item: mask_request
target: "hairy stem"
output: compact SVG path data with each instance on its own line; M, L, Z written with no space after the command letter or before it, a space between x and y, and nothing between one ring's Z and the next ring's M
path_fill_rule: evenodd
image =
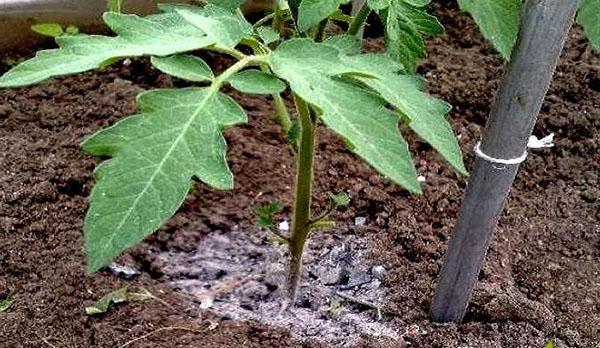
M295 301L302 272L302 256L305 243L311 228L311 209L313 169L315 134L315 125L311 117L309 108L306 102L296 95L294 95L300 127L300 138L297 157L296 158L296 173L294 203L290 242L289 241L290 254L290 258L288 267L287 282L288 295L293 304Z
M347 34L352 35L357 35L361 32L360 30L367 18L371 11L367 3L367 1L365 1L360 9L355 16L353 20L350 24Z

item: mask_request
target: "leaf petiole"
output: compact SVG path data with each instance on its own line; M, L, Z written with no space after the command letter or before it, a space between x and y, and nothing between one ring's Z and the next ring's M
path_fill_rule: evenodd
M324 39L327 26L329 22L329 19L327 18L320 22L315 34L315 41L320 42Z
M239 60L243 59L247 56L241 52L235 49L232 49L216 45L212 45L205 48L207 50L211 51L228 55L235 58Z
M220 75L215 78L210 86L211 90L218 90L226 80L227 81L231 76L248 66L260 66L266 63L266 56L260 55L244 56L244 57L224 71Z
M278 12L275 12L271 13L262 18L255 23L253 24L253 28L255 29L264 24L270 20L275 18L277 13Z
M347 32L348 35L358 35L360 31L361 27L362 27L371 11L367 1L364 1L364 3L350 24L349 28Z
M281 94L272 94L273 99L276 113L276 120L280 125L285 138L289 140L288 134L292 126L292 122L287 108L284 102L284 100ZM271 52L271 49L257 40L249 39L244 39L241 43L248 46L257 54L267 54ZM271 73L268 63L264 63L259 66L261 70L266 73ZM293 143L291 143L293 152L297 151Z
M309 225L311 226L311 227L325 219L334 212L337 207L336 205L332 203L325 211L318 216L314 218L310 219Z

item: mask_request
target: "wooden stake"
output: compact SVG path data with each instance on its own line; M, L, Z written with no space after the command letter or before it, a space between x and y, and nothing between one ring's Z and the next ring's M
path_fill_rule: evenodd
M556 66L578 6L579 0L527 0L522 11L521 30L506 73L501 84L498 96L485 129L480 148L484 154L497 159L514 159L523 155ZM435 322L459 322L463 320L470 296L510 189L518 169L519 164L507 165L490 162L477 156L459 214L458 220L448 246L432 303L431 316Z

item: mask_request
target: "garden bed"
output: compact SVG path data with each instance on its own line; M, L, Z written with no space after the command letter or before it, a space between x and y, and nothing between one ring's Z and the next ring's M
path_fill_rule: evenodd
M82 153L77 146L85 136L135 111L134 98L140 90L184 84L150 68L145 59L117 65L104 71L56 80L34 87L0 92L0 299L8 295L17 300L10 310L0 315L0 347L116 347L161 327L182 327L196 331L166 330L133 343L129 347L344 347L404 347L542 347L552 338L559 347L600 347L600 56L593 52L577 27L573 29L533 134L556 133L556 147L535 151L522 166L498 229L464 325L432 325L427 313L436 277L466 182L440 161L430 147L413 138L417 167L425 178L423 196L410 196L358 160L326 131L320 132L316 173L317 209L326 207L325 191L346 191L353 197L351 205L336 215L337 229L321 232L308 244L313 262L308 261L302 308L269 316L265 309L277 292L277 263L271 273L262 268L280 252L253 223L252 206L277 199L289 205L293 163L265 99L234 96L249 112L250 124L226 131L230 163L237 182L232 192L214 192L198 185L178 214L155 236L117 261L143 271L140 277L125 281L106 271L86 277L81 229L96 160ZM454 105L450 118L470 164L473 147L484 124L502 72L502 63L479 35L472 21L449 5L436 5L436 12L448 33L429 42L429 55L419 71L427 77L430 91ZM119 305L105 315L89 317L83 309L106 293L128 284L144 286L170 306L154 301ZM201 258L208 249L229 260L211 272ZM345 274L323 274L325 264L342 272L341 259L331 258L332 252L361 262L347 264ZM205 287L220 289L207 304ZM382 318L377 318L376 310L355 300L380 305ZM289 219L289 209L279 217ZM252 246L261 251L252 255ZM233 285L223 290L222 283Z

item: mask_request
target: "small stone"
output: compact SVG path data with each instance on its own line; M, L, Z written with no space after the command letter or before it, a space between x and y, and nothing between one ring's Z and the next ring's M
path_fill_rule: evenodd
M355 225L358 226L364 226L366 223L366 217L358 216L360 217L355 217Z
M261 301L268 296L271 292L267 287L267 286L261 283L257 282L250 282L240 289L240 290L245 298L248 298L256 302L260 302Z
M419 326L416 324L411 324L406 330L406 331L403 336L411 337L415 337L419 335L421 330Z
M321 283L325 285L335 285L340 283L342 272L341 268L339 266L337 267L325 267L319 271L317 275Z
M211 308L214 304L214 298L209 296L206 296L201 299L200 309L207 309Z
M417 181L422 183L426 182L426 177L422 175L420 175L419 177L418 175Z
M385 271L386 271L384 267L380 265L372 267L371 272L371 273L376 279L383 280L383 279L385 275Z
M365 284L371 282L372 278L368 273L367 271L357 270L351 271L350 278L350 279L347 285L347 287L359 287Z
M108 267L111 272L116 276L123 279L128 280L138 276L141 274L139 271L131 267L123 265L121 265L115 262L112 262Z
M278 224L278 229L281 231L289 231L289 227L290 227L288 222L287 221L283 221Z
M7 105L0 105L0 118L3 118L8 117L8 116L12 111L11 107Z
M588 203L593 203L600 200L600 189L593 188L589 188L581 193L581 196L584 201Z
M548 269L556 271L556 270L560 270L562 267L558 264L553 262L549 262L547 266Z

